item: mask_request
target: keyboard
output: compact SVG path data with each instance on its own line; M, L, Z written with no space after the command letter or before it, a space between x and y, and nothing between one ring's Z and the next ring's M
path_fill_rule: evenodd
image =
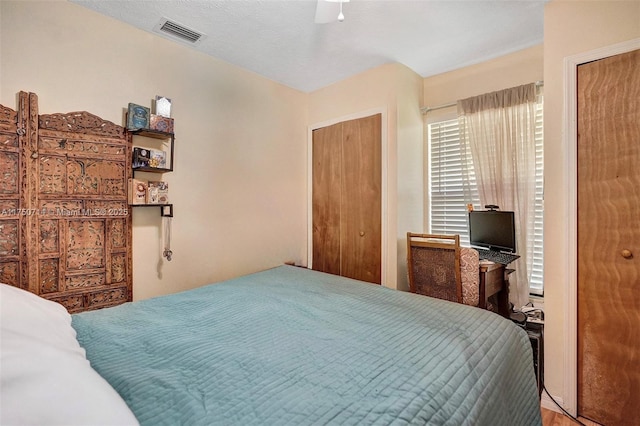
M477 249L479 256L480 260L488 260L495 263L499 263L505 265L507 265L514 261L520 257L519 255L504 253L498 251L492 250L487 250Z

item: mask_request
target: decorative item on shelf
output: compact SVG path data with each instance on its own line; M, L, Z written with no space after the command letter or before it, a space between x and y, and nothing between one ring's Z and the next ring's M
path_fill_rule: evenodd
M173 118L163 117L165 116L154 114L150 114L150 129L164 132L169 133L174 133L174 122Z
M150 167L150 151L147 149L138 147L134 147L133 152L132 167L137 168L146 167Z
M163 117L170 118L171 116L171 99L161 96L157 95L155 98L155 114Z
M147 200L147 182L133 178L128 179L128 194L129 199L128 201L130 205L146 204Z
M172 215L163 215L163 219L162 217L164 228L164 246L163 255L168 261L172 260L173 253L171 249L171 227Z
M147 204L169 204L168 183L161 181L149 181L147 188Z
M149 150L150 154L149 162L148 166L154 168L166 168L166 152L162 151L154 150Z
M127 128L130 130L144 129L149 128L150 118L150 108L139 105L132 103L128 103L127 122Z

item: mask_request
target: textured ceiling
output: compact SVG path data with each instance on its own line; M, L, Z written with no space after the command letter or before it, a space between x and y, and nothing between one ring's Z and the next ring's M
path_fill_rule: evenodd
M150 32L164 17L207 36L202 41L190 47L298 90L310 92L382 64L394 62L402 63L424 77L460 68L542 43L543 39L543 8L546 0L508 0L496 1L474 0L352 0L344 5L345 22L314 24L317 0L210 0L206 1L178 0L169 1L131 0L70 0L73 2Z

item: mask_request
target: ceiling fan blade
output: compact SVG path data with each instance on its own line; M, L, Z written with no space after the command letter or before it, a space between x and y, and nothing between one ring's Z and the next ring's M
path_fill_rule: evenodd
M317 3L315 18L315 23L329 23L337 21L337 18L340 12L340 4L339 2L323 0L318 0Z

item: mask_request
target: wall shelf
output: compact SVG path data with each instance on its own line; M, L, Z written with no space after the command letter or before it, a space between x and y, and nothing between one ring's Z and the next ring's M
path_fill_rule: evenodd
M164 217L173 217L173 204L133 204L129 206L132 207L159 207L161 212L161 216Z
M169 168L145 167L134 167L133 169L134 173L136 171L144 172L159 173L163 173L170 172L173 170Z
M169 142L169 152L168 167L164 168L152 167L147 166L139 167L132 167L133 175L137 172L162 173L173 172L174 150L175 134L152 129L138 129L130 131L132 136L139 136ZM173 204L132 204L131 207L160 207L160 212L162 217L173 217Z
M168 168L139 167L132 170L137 171L160 173L169 172L173 171L174 155L174 151L175 133L169 133L151 129L139 129L131 131L132 136L138 136L150 138L160 140L169 140L169 161Z

